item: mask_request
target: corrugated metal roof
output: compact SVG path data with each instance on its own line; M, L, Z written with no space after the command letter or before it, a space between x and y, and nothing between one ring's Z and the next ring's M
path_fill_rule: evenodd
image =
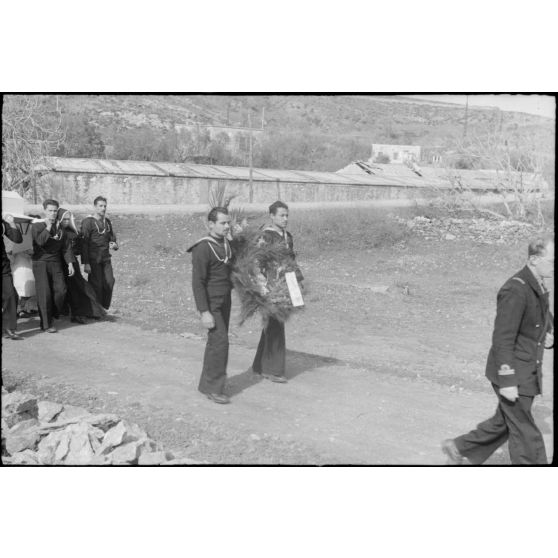
M51 171L76 173L141 175L154 176L171 176L194 177L227 180L249 181L249 167L239 167L160 162L111 160L50 157L45 159L46 164ZM342 173L253 168L253 181L274 181L298 183L353 184L402 186L401 182L386 176L375 176L364 174L360 176L347 175Z
M295 183L344 184L386 186L452 188L455 181L451 177L459 180L463 186L475 189L497 189L499 183L506 184L506 174L492 170L463 170L433 167L420 167L420 176L404 165L394 164L371 164L370 171L374 174L369 174L355 163L351 164L337 172L303 171L253 168L253 180L262 182L271 181ZM120 174L142 176L170 176L204 178L223 180L249 180L249 167L238 167L179 163L50 157L45 159L46 166L52 171L59 172L102 174ZM512 173L512 179L517 181L521 178L527 187L549 188L539 175Z

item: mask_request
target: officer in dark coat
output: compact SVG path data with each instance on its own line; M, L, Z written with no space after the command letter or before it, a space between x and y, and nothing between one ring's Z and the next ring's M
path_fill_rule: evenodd
M228 331L231 308L231 295L232 283L230 278L232 265L232 250L228 238L230 231L230 217L226 208L215 207L208 214L209 235L201 239L187 250L192 253L192 288L197 309L200 313L202 325L208 330L208 335L201 376L198 389L215 403L226 404L230 402L229 397L224 392L229 349Z
M554 264L554 241L547 239L538 239L528 245L528 264L504 284L497 296L497 313L494 326L492 345L487 360L486 377L490 380L499 400L495 415L477 426L475 430L452 440L445 440L441 446L450 464L462 464L465 457L471 464L482 464L507 440L512 464L548 464L543 438L531 412L534 397L542 392L542 363L544 349L553 347L553 318L549 308L549 294L544 281L553 276Z
M284 323L274 318L270 317L262 332L252 367L253 373L277 383L284 383L288 381L285 375L286 361L286 348L285 327ZM293 237L286 229L288 222L289 211L287 205L280 201L276 201L269 208L271 225L265 228L260 241L266 244L284 243L288 249L294 261L295 258ZM304 278L297 265L296 272L297 281L301 282Z
M24 338L16 333L17 321L17 305L18 297L14 286L10 263L8 258L3 239L2 244L2 324L4 335L13 340L21 340ZM8 239L17 244L21 243L23 240L22 234L16 226L13 215L6 214L2 219L2 232Z

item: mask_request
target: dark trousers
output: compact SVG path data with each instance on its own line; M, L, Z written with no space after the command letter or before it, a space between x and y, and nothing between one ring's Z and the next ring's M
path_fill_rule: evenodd
M252 367L254 373L263 373L278 376L285 376L285 370L286 352L285 329L284 323L270 317L266 326L263 330L261 336Z
M208 331L208 335L204 358L202 371L198 388L200 392L207 394L209 393L222 394L224 390L226 379L226 370L228 361L229 345L228 331L231 308L231 296L230 292L228 294L215 296L209 295L209 309L215 320L215 327Z
M15 332L17 325L17 310L18 296L13 283L13 278L11 274L2 274L2 329L9 329Z
M67 290L64 274L61 262L40 261L33 261L33 272L35 279L36 294L41 326L42 329L49 329L53 324L53 318L58 318L63 309Z
M73 319L77 316L82 317L101 318L107 313L97 301L96 294L91 285L86 281L81 273L80 267L76 264L74 268L74 273L71 277L67 277L67 294L66 303L69 307Z
M88 279L96 294L97 300L105 309L109 309L111 302L113 289L115 281L112 268L111 260L103 262L97 263L90 262L91 272Z
M480 464L487 460L491 454L508 440L509 451L512 464L547 464L547 459L543 437L534 420L531 410L534 396L520 395L518 400L511 402L499 395L497 388L493 386L498 396L499 402L494 416L477 425L476 429L455 439L455 443L461 454L474 464Z

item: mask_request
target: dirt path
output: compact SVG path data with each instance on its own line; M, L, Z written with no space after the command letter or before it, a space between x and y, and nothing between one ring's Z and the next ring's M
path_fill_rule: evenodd
M138 423L170 449L184 449L191 457L214 463L321 463L382 464L441 464L445 461L439 450L440 439L466 431L493 411L494 399L488 387L484 392L452 391L450 387L349 365L340 360L298 352L288 353L289 384L283 385L255 380L248 370L254 353L253 348L234 344L231 348L228 392L232 397L232 405L218 406L201 396L196 389L204 346L203 339L185 338L175 334L150 332L121 322L103 322L73 327L66 321L59 322L60 332L55 335L38 333L36 319L19 326L28 339L23 342L3 341L3 372L6 383L15 382L45 399L61 400L93 410L116 412ZM543 429L551 456L552 387L549 383L546 396L536 404L535 413ZM503 453L493 458L493 462L506 462L507 456ZM553 365L549 358L546 366L548 379Z

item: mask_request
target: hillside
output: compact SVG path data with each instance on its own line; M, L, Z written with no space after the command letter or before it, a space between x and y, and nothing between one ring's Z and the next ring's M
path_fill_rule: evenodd
M254 95L244 96L210 95L95 95L83 96L72 95L61 98L66 111L77 113L88 113L90 118L102 126L134 127L146 125L168 130L174 123L191 124L195 123L240 126L247 126L250 112L253 127L261 127L262 114L265 110L265 127L276 130L298 130L314 134L359 137L365 136L379 142L404 137L416 143L438 145L445 139L461 136L464 122L464 109L458 105L421 101L398 96L332 95ZM470 107L468 113L468 129L479 133L501 127L505 131L521 129L538 130L543 137L552 132L554 122L547 118L516 112L505 112L495 107Z
M249 115L254 129L264 127L265 133L259 136L254 151L254 164L261 167L296 168L308 170L338 170L354 159L368 159L372 143L396 143L455 149L463 137L465 112L463 107L446 103L427 102L398 96L333 95L62 95L59 99L67 139L53 154L64 156L152 160L182 161L202 156L217 164L248 165L248 141L234 143L226 133L216 137L203 130L184 130L183 126L198 124L232 126L248 126ZM555 120L523 113L506 112L490 107L469 107L467 124L468 137L496 134L529 143L530 147L551 157L554 152Z

